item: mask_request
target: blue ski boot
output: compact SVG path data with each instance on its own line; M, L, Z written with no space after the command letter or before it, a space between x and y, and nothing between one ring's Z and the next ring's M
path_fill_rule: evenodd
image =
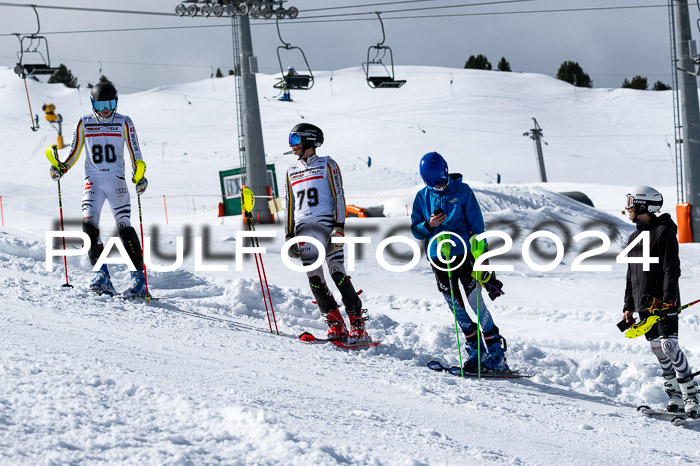
M144 270L131 272L132 286L122 293L126 297L134 297L147 298L147 291L145 281Z
M504 353L507 349L507 347L505 339L497 333L485 335L486 345L488 350L488 354L484 362L484 369L488 371L499 372L505 372L510 370L506 362L506 358ZM503 347L501 343L501 342L503 342Z
M114 297L114 288L111 281L109 271L107 265L103 264L101 268L95 273L95 275L91 281L89 287L90 290L100 295L104 294L108 294Z
M479 351L481 354L482 370L486 352L486 347L482 339L480 343L476 332L469 334L464 333L467 339L465 347L466 359L463 365L463 369L465 372L476 373L479 369Z

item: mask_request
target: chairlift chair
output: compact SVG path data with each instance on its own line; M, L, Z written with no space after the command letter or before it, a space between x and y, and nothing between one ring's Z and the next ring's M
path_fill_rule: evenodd
M383 38L381 42L368 48L367 55L367 61L362 64L363 70L365 72L366 80L370 88L374 89L381 88L399 88L405 84L407 80L395 80L393 56L393 52L389 46L384 45L386 37L382 19L379 12L375 12L381 24ZM382 75L374 75L370 76L370 68L377 68L377 66L372 67L372 65L378 65L383 68L385 73ZM383 61L388 52L389 56L391 72ZM373 52L374 56L370 58Z
M277 17L276 22L278 35L283 45L277 47L277 55L282 77L280 81L272 86L277 89L296 90L308 90L312 88L314 83L314 78L308 61L303 50L297 46L293 46L282 39L279 27L279 17ZM280 51L283 50L290 51L295 49L299 50L304 61L308 74L299 74L288 76L283 67Z
M48 41L45 36L39 35L40 29L40 25L39 16L35 6L32 4L37 20L37 33L21 35L18 33L14 33L20 43L20 51L17 52L18 62L14 68L15 73L24 79L29 76L44 75L51 75L57 71L58 67L51 67ZM25 63L25 53L37 54L41 59L41 62L35 63ZM45 51L45 56L40 49L41 45ZM25 41L29 41L28 42L25 48Z

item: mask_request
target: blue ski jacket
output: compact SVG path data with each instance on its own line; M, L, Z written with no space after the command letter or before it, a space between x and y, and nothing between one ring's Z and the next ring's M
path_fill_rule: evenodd
M461 174L450 174L450 180L448 186L442 191L437 191L433 188L426 186L417 193L414 200L411 218L412 224L411 229L415 239L426 240L426 255L434 259L438 257L437 246L437 241L433 241L428 251L427 247L432 238L445 231L449 231L460 235L467 246L467 251L457 238L452 238L456 244L450 251L453 256L466 253L469 249L469 239L475 234L484 233L484 219L478 202L470 186L463 182ZM435 228L431 228L428 223L431 215L438 208L442 209L446 216L446 220L440 225Z

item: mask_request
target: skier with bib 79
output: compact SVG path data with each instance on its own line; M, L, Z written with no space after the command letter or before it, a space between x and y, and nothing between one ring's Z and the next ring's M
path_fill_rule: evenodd
M331 243L331 238L344 238L345 203L341 172L337 164L331 157L316 155L316 149L324 143L324 135L319 127L305 122L294 126L289 135L290 152L298 157L298 161L289 167L286 178L286 219L285 231L287 240L296 236L308 236L319 240L326 250L326 262L333 281L341 294L343 303L350 322L350 331L346 326L335 299L326 285L322 266L307 273L310 287L322 314L329 327L327 335L328 340L347 341L352 344L371 341L365 329L366 312L359 297L344 268L343 243ZM291 258L301 258L303 265L312 265L319 256L319 250L308 241L292 246L288 252Z
M411 216L412 232L415 238L426 242L426 254L429 258L440 291L455 315L458 324L466 338L466 350L468 357L464 365L464 372L478 372L480 362L484 370L502 372L509 370L504 353L503 339L477 288L483 286L492 300L502 295L502 283L496 279L495 273L473 272L474 257L456 237L451 248L453 264L459 264L465 259L460 267L452 266L450 273L436 268L435 264L445 267L439 256L437 236L447 231L457 234L469 245L471 237L484 232L484 221L478 201L469 185L463 182L461 174L450 174L446 160L437 152L430 152L423 156L420 163L420 174L426 185L416 195ZM469 305L476 315L478 309L480 324L486 344L479 341L477 329L466 311L459 287L460 281L464 288ZM484 359L484 348L489 351ZM479 361L479 348L483 359Z
M634 320L633 313L638 312L640 319L644 320L651 315L663 316L645 335L661 368L664 381L664 388L669 398L667 402L667 410L671 412L679 412L682 408L689 417L696 418L700 416L700 407L698 403L698 387L684 353L680 348L678 342L678 328L679 322L677 308L680 304L679 278L681 274L678 242L676 238L677 227L669 214L655 215L662 207L663 198L660 192L650 186L636 186L628 193L626 208L630 220L636 224L636 231L631 234L628 244L632 243L641 233L649 233L649 249L650 257L658 257L658 263L649 264L649 270L643 271L643 263L628 263L623 312L623 318L631 324ZM643 257L643 238L629 252L628 257Z
M99 225L101 213L105 200L109 203L123 244L136 271L131 273L132 285L122 294L126 296L147 297L145 282L143 257L140 241L130 221L131 209L130 196L125 176L124 147L128 149L128 154L134 174L132 180L136 185L136 192L141 196L149 184L144 176L145 170L134 125L130 117L117 113L118 92L111 82L100 82L91 89L92 113L81 117L77 123L68 157L62 162L57 160L57 166L52 165L50 172L52 179L57 181L76 164L84 146L87 153L85 159L85 186L82 200L83 230L89 237L91 242L88 254L91 264L95 266L104 247L100 236ZM103 264L90 283L90 289L99 294L105 293L115 295L107 265Z

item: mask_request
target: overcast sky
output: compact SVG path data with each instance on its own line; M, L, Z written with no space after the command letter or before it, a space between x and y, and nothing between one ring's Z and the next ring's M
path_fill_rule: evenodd
M670 84L670 54L667 0L521 0L492 5L445 8L438 7L492 2L496 0L411 0L394 4L312 12L307 10L350 5L375 5L380 2L343 0L289 0L284 7L296 6L300 11L298 20L281 22L282 35L287 42L302 47L313 69L334 70L360 65L366 58L367 47L381 41L381 27L375 16L365 15L328 19L368 19L357 21L303 23L301 18L322 15L382 11L385 19L386 44L393 48L395 65L432 65L462 68L470 54L485 54L494 66L503 55L510 63L513 71L532 72L554 75L563 60L577 61L592 78L594 87L619 87L624 78L639 74L648 77L650 85L658 79ZM225 73L232 65L231 27L142 31L56 34L65 31L199 25L230 25L231 19L163 17L159 16L39 9L41 30L49 39L52 64L65 63L84 85L97 80L100 70L126 92L207 78L219 66ZM6 3L26 4L18 1L0 3L0 64L11 67L15 65L19 43L15 37L1 34L36 32L36 21L32 9L2 5ZM173 12L178 0L122 0L118 2L94 0L31 0L39 5L51 5L146 11ZM280 45L274 21L252 20L254 52L264 73L279 72L275 48ZM615 10L457 16L469 13L500 13L539 10L600 7L612 6L654 6L658 7ZM696 1L690 0L693 37L697 39L699 32L696 23L699 10ZM439 15L451 15L438 18L389 19L398 16ZM284 57L284 65L302 66L297 56ZM430 10L391 14L391 9L430 8Z

